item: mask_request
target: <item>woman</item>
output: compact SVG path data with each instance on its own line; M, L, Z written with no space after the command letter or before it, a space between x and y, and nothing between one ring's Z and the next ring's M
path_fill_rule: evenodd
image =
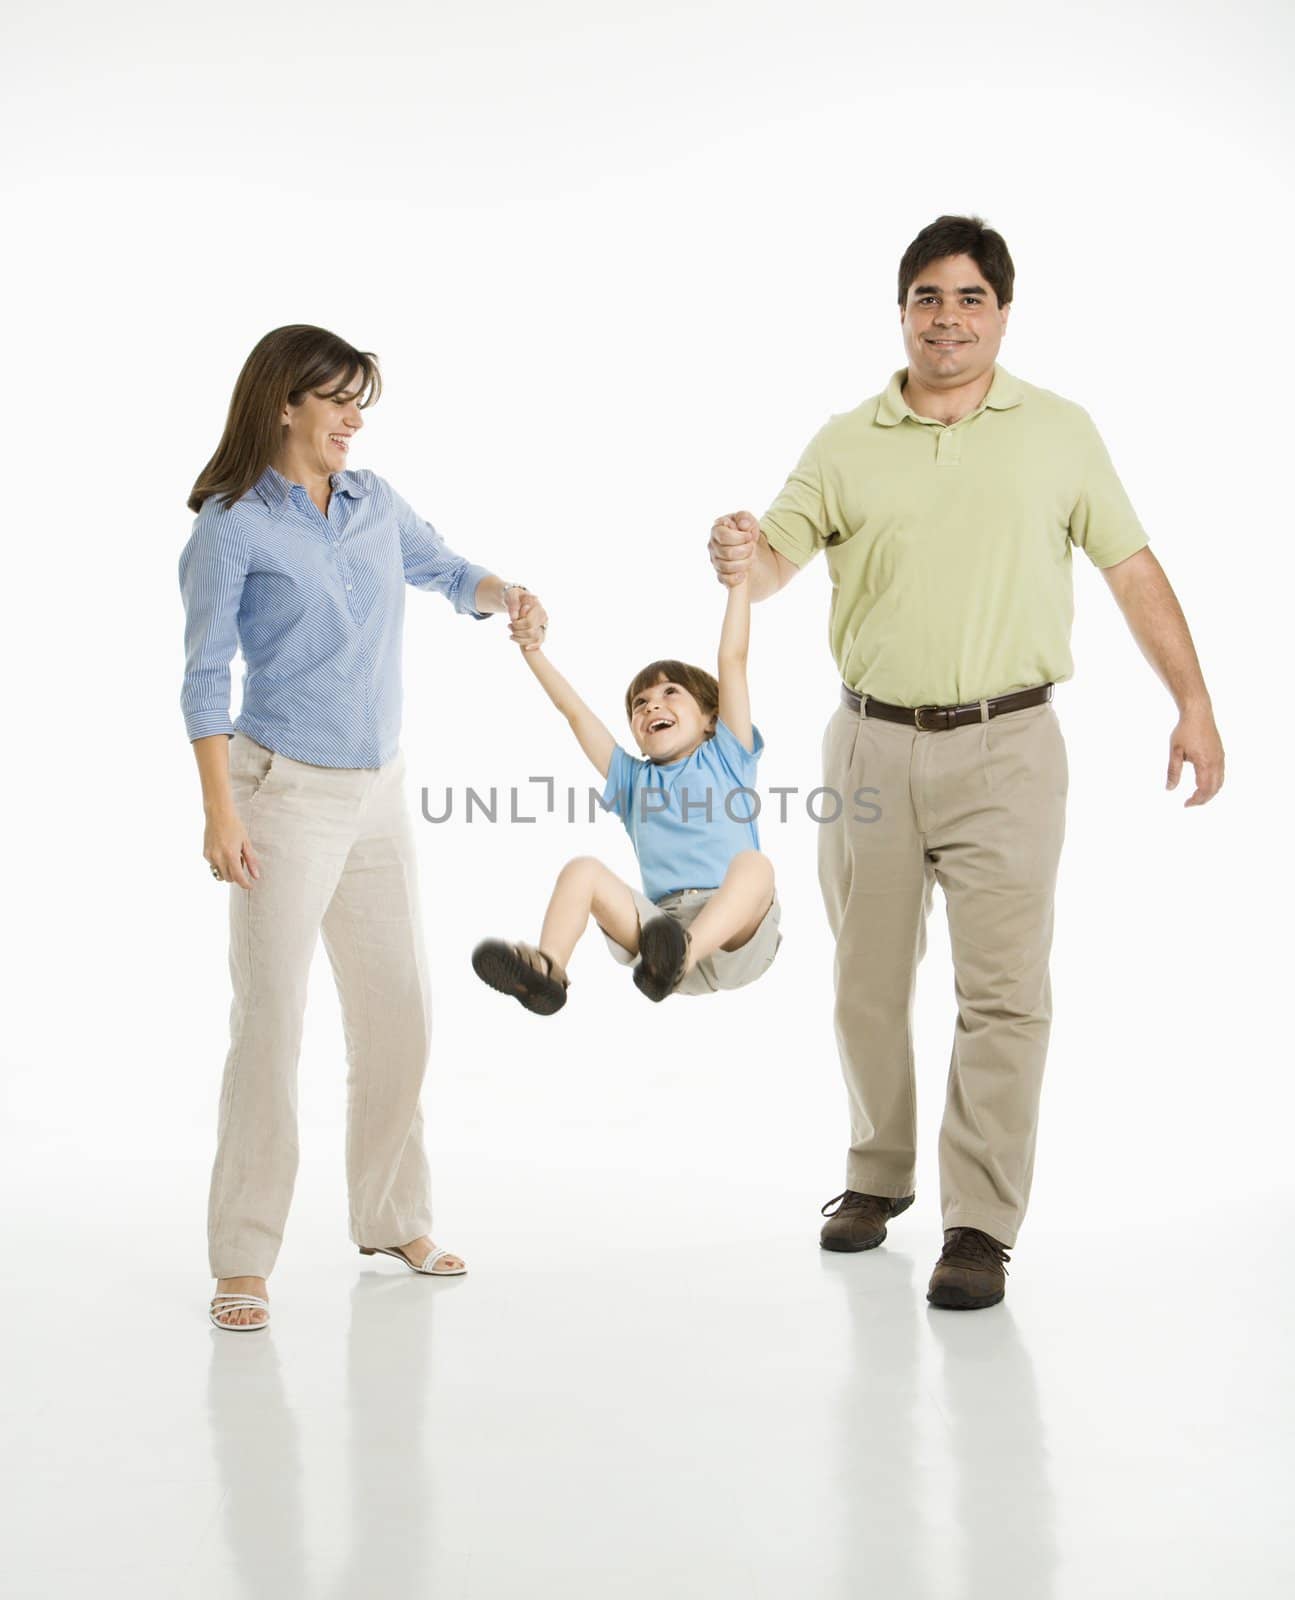
M434 1245L419 1096L428 1055L430 1008L411 819L403 795L405 759L399 745L404 585L436 591L474 619L507 611L511 637L527 649L539 647L548 621L538 598L458 556L376 473L347 469L348 449L382 387L376 359L321 328L297 324L269 332L253 349L237 380L223 437L187 501L197 518L178 565L187 623L182 709L199 768L206 819L203 853L214 880L230 884L231 1040L222 1083L208 1217L210 1269L217 1282L209 1316L216 1327L246 1332L269 1324L266 1283L279 1251L297 1169L296 1077L309 965L321 930L339 989L348 1054L347 1173L351 1237L363 1254L386 1253L427 1275L462 1274L464 1262ZM230 663L238 647L246 664L240 717L229 720Z

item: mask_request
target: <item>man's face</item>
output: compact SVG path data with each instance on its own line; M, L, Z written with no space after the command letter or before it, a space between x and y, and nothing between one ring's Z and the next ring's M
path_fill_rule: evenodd
M970 384L993 368L1006 327L1011 306L1001 306L972 257L958 254L930 263L920 271L909 289L900 319L910 373L928 389L948 389Z

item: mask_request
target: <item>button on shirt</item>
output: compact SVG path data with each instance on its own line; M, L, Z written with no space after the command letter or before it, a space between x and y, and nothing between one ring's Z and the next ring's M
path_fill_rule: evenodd
M1123 560L1149 543L1093 422L1080 406L996 368L981 406L949 426L916 414L902 397L906 369L895 372L883 393L828 421L816 434L760 525L769 545L799 567L824 549L833 585L828 638L842 678L851 689L902 706L961 704L1073 675L1070 639L1073 611L1072 547L1079 547L1099 569Z
M398 753L402 695L402 637L406 585L443 594L457 611L479 619L491 614L473 609L476 587L489 572L452 552L431 524L419 517L385 480L367 469L334 474L327 517L304 490L271 468L238 501L227 507L216 496L205 501L179 560L179 578L186 616L182 710L189 739L236 731L290 758L321 766L368 768L384 765ZM230 721L230 664L238 648L245 662L240 715Z
M715 734L684 759L667 764L634 757L618 745L613 752L600 805L620 816L635 847L646 895L655 902L677 889L718 888L733 857L745 849L759 849L757 796L737 791L754 788L757 766L765 745L759 730L753 727L753 750L747 751L727 724L718 717Z

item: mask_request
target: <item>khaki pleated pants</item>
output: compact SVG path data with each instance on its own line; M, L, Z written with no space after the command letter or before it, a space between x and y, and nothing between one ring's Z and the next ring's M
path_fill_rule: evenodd
M912 1016L916 971L926 949L926 924L937 880L945 895L958 1010L938 1149L943 1225L974 1227L1011 1246L1026 1212L1033 1170L1040 1095L1052 1013L1049 967L1056 876L1064 834L1069 765L1059 722L1051 701L984 720L947 730L922 731L837 706L823 739L823 784L843 797L842 817L819 827L819 879L835 941L836 1032L852 1121L845 1185L858 1192L901 1198L914 1192L917 1131Z
M413 829L404 796L404 752L381 768L347 769L315 766L274 753L238 732L230 743L233 800L259 858L261 876L249 890L230 884L231 1037L219 1101L217 1146L209 1195L209 1263L213 1277L270 1276L280 1248L298 1166L297 1075L309 971L321 930L340 998L348 1060L346 1157L350 1237L358 1245L392 1247L431 1232L430 1187L419 1098L430 1046L430 989L420 920Z

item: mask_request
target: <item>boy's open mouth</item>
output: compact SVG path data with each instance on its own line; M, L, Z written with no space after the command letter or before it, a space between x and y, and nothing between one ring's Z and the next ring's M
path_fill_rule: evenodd
M660 717L652 720L648 725L647 732L650 734L670 728L675 725L673 719Z

